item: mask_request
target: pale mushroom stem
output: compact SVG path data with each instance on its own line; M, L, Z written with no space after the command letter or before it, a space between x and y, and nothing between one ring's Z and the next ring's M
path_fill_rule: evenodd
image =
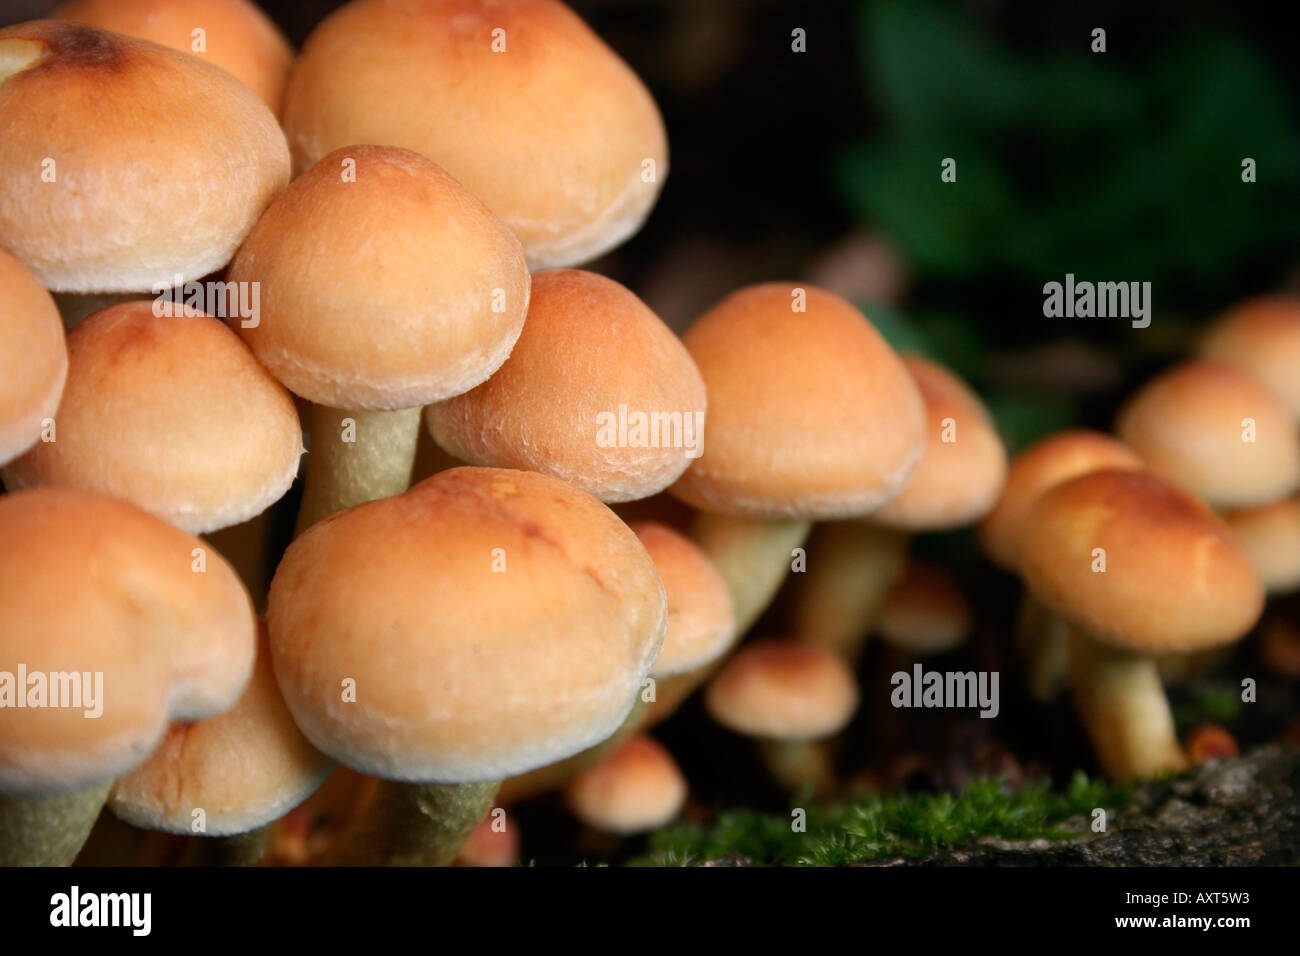
M807 572L795 598L794 617L795 633L799 640L818 645L837 653L853 664L861 654L888 591L904 570L910 534L858 521L826 523L818 528L813 539L817 547L809 555Z
M308 427L311 437L303 499L297 522L297 534L334 513L359 504L401 493L409 487L419 434L421 408L392 411L349 411L313 404L310 409Z
M1022 596L1016 626L1015 640L1031 695L1037 701L1050 702L1069 684L1069 625L1026 591Z
M52 795L32 797L0 795L0 867L17 866L70 866L86 841L106 801L111 785L110 780L85 789Z
M377 865L400 866L441 866L451 862L473 829L493 808L500 781L459 784L421 784L381 781L367 810L338 837L314 864L332 866Z
M1113 780L1148 779L1187 769L1187 761L1176 735L1171 710L1152 657L1120 650L1072 631L1070 637L1070 670L1076 706L1104 772Z
M836 784L833 755L829 743L824 740L785 740L765 739L758 742L759 754L766 768L780 787L791 794L798 794L807 788L813 796L824 796L832 792Z

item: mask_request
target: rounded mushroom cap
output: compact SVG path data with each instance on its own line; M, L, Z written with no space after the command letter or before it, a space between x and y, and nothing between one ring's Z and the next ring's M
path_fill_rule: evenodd
M214 716L233 704L248 680L256 644L251 601L231 568L209 548L203 573L196 572L195 551L205 547L199 540L130 505L101 495L66 489L42 489L0 495L0 681L0 700L6 701L0 725L0 792L39 793L83 786L123 774L146 757L165 730L168 720ZM32 704L38 685L46 705ZM17 708L18 694L29 703Z
M156 43L185 53L191 53L230 73L260 96L272 112L278 115L292 54L291 46L268 16L248 0L68 0L49 14L52 19L66 20ZM203 49L195 50L195 29L203 30Z
M31 446L38 439L44 419L54 417L65 382L68 364L63 325L52 297L16 259L0 250L0 365L0 465L5 464Z
M633 72L570 9L552 0L354 0L324 20L309 36L290 73L283 117L298 169L306 167L330 151L352 143L375 143L410 148L435 160L483 201L521 238L532 269L577 265L595 258L635 233L651 209L668 171L666 133L654 100Z
M1216 321L1202 343L1201 351L1206 357L1235 365L1260 380L1279 395L1294 415L1300 416L1300 378L1295 373L1300 366L1300 296L1278 294L1259 296L1239 303Z
M1252 627L1262 610L1265 594L1247 555L1225 524L1200 500L1149 472L1108 469L1092 472L1056 486L1037 500L1027 518L1035 532L1022 540L1021 567L1026 582L1038 599L1094 639L1138 653L1189 652L1235 641Z
M1287 593L1300 587L1300 502L1292 496L1271 504L1256 508L1233 511L1224 514L1224 520L1245 549L1256 569L1266 590L1272 594Z
M221 321L193 311L173 316L154 315L154 302L138 301L104 309L80 324L68 337L69 376L56 417L56 441L39 444L5 470L5 479L19 487L57 485L99 491L130 502L191 533L202 533L237 524L262 512L286 493L296 476L302 449L301 427L292 397L256 360L239 338Z
M401 494L348 509L313 526L289 547L270 587L268 621L275 674L298 725L318 748L358 771L391 779L452 783L499 779L563 759L608 737L624 720L661 647L666 619L664 590L649 555L628 527L595 499L554 478L527 472L465 467L444 471Z
M1005 448L978 396L950 371L920 356L905 356L903 362L915 380L926 408L926 452L901 492L869 516L872 522L918 531L953 529L976 521L993 507L1006 477L1007 459Z
M1056 485L1089 472L1106 468L1142 469L1143 464L1137 453L1110 436L1090 430L1077 429L1063 432L1041 440L1026 450L1011 463L1001 494L996 504L979 526L979 536L984 550L996 564L1006 570L1015 570L1018 564L1019 540L1025 529L1028 512L1040 495Z
M764 639L743 646L731 657L705 690L705 705L710 715L723 726L747 736L779 740L812 740L832 735L848 724L858 704L859 694L853 675L839 655L819 647L783 639Z
M237 329L260 359L291 391L314 402L336 408L386 410L417 407L464 392L486 380L505 361L521 331L529 299L529 277L518 241L474 196L434 163L408 150L357 145L332 153L296 179L268 208L232 261L229 279L260 283L260 321L253 327ZM394 228L394 209L401 209L400 228Z
M246 689L232 708L221 715L195 723L173 723L148 760L115 783L107 804L117 817L137 827L191 835L195 809L203 809L208 837L248 832L283 816L313 793L330 773L334 764L313 748L295 725L276 684L263 629L254 669Z
M632 293L613 280L588 272L556 269L533 277L526 322L510 356L493 376L478 387L426 409L426 421L435 439L451 454L473 464L534 470L560 478L608 503L635 500L658 493L678 478L701 450L706 403L704 382L681 341Z
M1191 490L1215 508L1244 507L1267 504L1295 491L1300 484L1300 424L1269 388L1233 366L1204 360L1182 364L1151 381L1122 409L1117 422L1117 435L1137 452L1152 471Z
M687 795L687 783L678 765L666 748L648 735L635 735L593 767L571 779L565 791L566 803L580 821L594 828L618 834L629 835L655 829L668 823L680 812Z
M0 29L0 127L14 132L0 140L0 177L7 185L0 197L0 244L23 261L49 290L64 292L126 292L165 289L223 268L266 205L289 181L289 153L274 116L256 94L223 70L164 47L68 22L37 21Z
M701 510L759 517L829 519L863 515L879 507L902 490L925 450L924 406L915 383L900 360L866 318L844 299L815 288L787 283L767 283L736 291L699 319L683 338L703 377L709 401L708 434L704 453L671 489L676 496Z
M876 628L887 643L916 655L942 654L964 644L970 630L971 610L969 603L954 579L944 568L912 559L901 576L888 591L880 610Z
M652 672L656 678L667 677L693 670L714 660L730 646L734 633L734 617L732 600L723 577L706 555L687 537L663 525L649 521L629 524L650 555L663 583L667 601L667 625L664 641Z

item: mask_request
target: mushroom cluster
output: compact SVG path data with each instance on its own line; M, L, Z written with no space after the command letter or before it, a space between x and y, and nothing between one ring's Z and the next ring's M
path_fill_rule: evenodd
M1176 736L1161 680L1251 631L1269 594L1300 589L1299 303L1278 297L1249 301L1220 320L1195 360L1163 374L1131 399L1111 436L1080 430L1052 436L1012 460L982 399L953 371L926 356L898 352L852 302L804 281L770 281L732 291L680 337L632 290L583 267L638 232L669 174L666 130L653 97L632 70L559 0L350 0L316 27L299 53L248 0L69 0L46 19L0 29L0 128L27 131L0 143L0 798L0 864L69 864L95 844L96 823L183 836L186 862L370 865L505 865L520 859L515 805L554 792L586 829L624 836L663 826L689 806L690 780L654 730L695 694L722 732L749 738L780 789L835 792L852 757L839 738L865 704L889 699L891 687L860 665L872 634L896 668L959 651L978 630L958 574L913 552L913 539L976 526L988 558L1025 581L1019 641L1033 695L1045 700L1068 684L1101 768L1118 780L1176 771L1220 747L1204 732L1186 753ZM790 577L788 608L769 610Z

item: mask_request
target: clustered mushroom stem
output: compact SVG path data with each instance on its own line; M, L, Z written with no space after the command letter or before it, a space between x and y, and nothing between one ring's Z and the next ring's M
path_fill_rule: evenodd
M1042 703L1053 700L1069 684L1069 624L1037 600L1026 590L1022 595L1016 626L1016 646L1020 654L1031 696Z
M458 784L422 784L381 781L365 813L337 838L314 864L340 866L369 865L409 866L440 866L450 863L473 829L493 808L500 781Z
M1071 680L1077 709L1092 742L1103 770L1113 780L1147 779L1187 769L1187 762L1176 735L1171 711L1153 658L1116 649L1072 631L1069 642Z
M836 777L832 749L827 740L786 740L764 739L758 742L758 750L765 767L779 786L792 795L799 796L806 790L813 796L825 796L834 790Z
M754 623L770 603L791 569L794 550L803 544L811 528L810 521L794 519L778 520L699 513L692 527L690 537L714 564L726 583L733 599L735 622L735 635L738 640Z
M106 801L112 782L106 781L85 789L47 796L27 797L0 794L0 867L17 866L70 866L85 843Z
M814 539L815 549L810 555L807 573L797 596L794 610L795 632L801 640L816 644L841 655L847 662L854 663L861 654L886 595L905 567L907 546L910 534L853 520L820 525Z
M349 411L314 404L310 408L308 430L311 436L303 499L297 522L298 533L330 515L355 505L401 493L409 487L420 427L421 408L390 411Z

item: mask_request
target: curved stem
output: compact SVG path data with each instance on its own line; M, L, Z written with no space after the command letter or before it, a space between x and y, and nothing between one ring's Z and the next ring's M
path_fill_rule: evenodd
M70 866L85 843L107 798L112 781L106 781L82 790L46 796L26 797L0 795L0 866Z
M795 634L798 639L834 651L852 663L859 657L888 591L904 570L909 537L907 533L854 520L819 525L809 542L807 571L795 596L794 615Z
M338 866L373 865L405 866L439 866L449 864L473 829L492 810L500 781L460 784L419 784L382 781L377 788L373 800L355 824L346 830L313 864Z
M308 428L311 445L307 461L304 493L296 529L297 534L331 514L355 505L401 493L409 487L420 428L421 408L382 412L341 410L313 404L308 415Z
M803 544L811 528L811 522L796 519L780 520L714 515L700 512L691 527L690 537L716 566L732 595L735 619L735 640L739 639L754 623L770 603L791 570L794 549Z
M1116 781L1157 777L1186 769L1187 761L1176 735L1172 715L1154 661L1151 657L1118 650L1072 631L1070 637L1070 671L1076 707L1088 733L1099 761L1107 776Z

